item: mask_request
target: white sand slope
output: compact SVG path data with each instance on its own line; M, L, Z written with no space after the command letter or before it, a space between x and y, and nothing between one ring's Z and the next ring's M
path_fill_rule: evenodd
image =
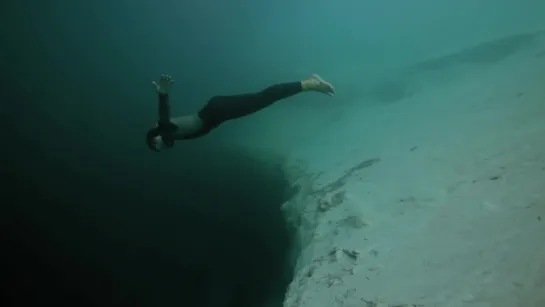
M429 76L416 80L420 89L411 97L392 103L350 110L335 124L337 128L324 130L320 137L303 144L294 154L300 191L295 200L285 205L284 211L299 230L301 250L296 276L287 293L284 307L446 306L545 307L545 42L543 38L498 63L487 65L470 65L451 68L444 83Z

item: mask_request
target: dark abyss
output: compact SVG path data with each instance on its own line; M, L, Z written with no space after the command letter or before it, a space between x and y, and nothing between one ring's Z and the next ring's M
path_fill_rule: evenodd
M3 230L2 262L3 298L12 306L241 306L280 305L292 274L289 263L290 237L279 208L286 199L287 182L281 169L234 150L228 139L210 138L192 143L177 143L173 152L157 154L148 151L144 143L145 132L156 119L156 97L149 87L151 79L173 66L178 83L192 86L179 89L175 99L192 101L190 106L177 107L177 113L192 110L202 102L195 98L217 95L208 89L217 79L218 69L236 65L224 52L221 57L191 45L194 27L156 35L158 30L171 28L162 18L172 22L172 10L167 10L164 16L150 16L146 1L100 1L88 2L66 1L2 2L2 83L0 115L0 130L3 143L1 159L2 200L1 223ZM198 71L199 82L191 82ZM224 50L237 50L235 45ZM190 16L188 11L178 18ZM215 38L207 33L211 43ZM238 30L231 24L230 31Z

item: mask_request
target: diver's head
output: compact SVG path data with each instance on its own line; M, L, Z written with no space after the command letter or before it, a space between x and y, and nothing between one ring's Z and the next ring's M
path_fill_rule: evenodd
M167 133L162 134L160 126L155 127L150 129L147 134L146 141L148 148L154 151L159 152L161 151L160 148L168 147L170 148L174 146L174 140L171 134Z
M160 136L159 129L158 127L154 127L154 128L149 129L146 136L146 143L149 149L158 152L160 152L157 147L157 137Z

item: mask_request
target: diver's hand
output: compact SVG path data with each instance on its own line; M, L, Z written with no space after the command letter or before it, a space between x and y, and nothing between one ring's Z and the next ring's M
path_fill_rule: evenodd
M175 81L173 80L171 76L167 75L161 75L159 81L152 81L152 84L155 88L158 93L164 95L168 94L171 89L172 86Z

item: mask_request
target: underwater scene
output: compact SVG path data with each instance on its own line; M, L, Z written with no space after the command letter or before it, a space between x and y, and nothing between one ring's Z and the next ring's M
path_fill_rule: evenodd
M172 1L129 0L109 1L29 1L0 4L2 82L0 120L2 139L2 270L4 306L202 307L545 307L545 0L390 0Z

